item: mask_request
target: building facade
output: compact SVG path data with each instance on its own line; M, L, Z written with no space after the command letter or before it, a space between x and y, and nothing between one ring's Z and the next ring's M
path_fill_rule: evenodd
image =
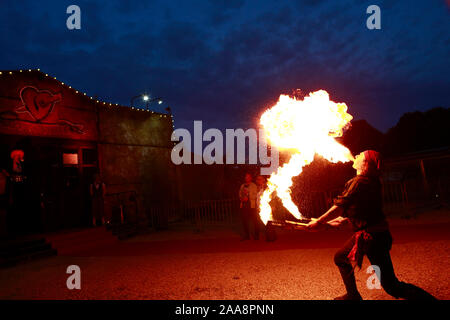
M8 223L8 216L13 219L13 223L33 232L42 232L88 226L92 225L92 197L90 189L95 173L99 174L106 187L104 213L106 220L114 219L132 223L147 224L152 220L149 216L149 207L157 203L174 201L177 197L176 176L175 169L170 159L172 145L171 136L173 129L172 115L122 106L108 102L100 101L38 70L0 71L0 168L7 172L9 182L2 196L3 217L0 222L3 226Z

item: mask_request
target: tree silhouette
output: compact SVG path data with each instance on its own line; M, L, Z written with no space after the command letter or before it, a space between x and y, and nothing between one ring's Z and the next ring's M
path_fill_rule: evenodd
M383 144L384 137L383 133L373 127L365 120L357 120L353 121L351 127L347 130L345 132L342 138L338 139L340 143L346 146L352 153L354 155L358 154L363 151L370 149L380 151Z
M437 107L424 112L413 112L405 113L394 127L388 130L384 140L383 151L386 156L402 154L445 147L450 147L450 132L449 128L450 120L450 108Z

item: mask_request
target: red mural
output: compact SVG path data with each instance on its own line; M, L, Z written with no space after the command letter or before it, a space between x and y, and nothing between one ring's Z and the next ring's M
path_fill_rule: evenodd
M37 88L29 86L25 86L20 91L20 98L22 102L23 106L17 109L16 112L20 113L23 112L28 113L34 118L36 122L39 122L47 117L52 111L55 103L60 102L62 98L60 93L54 94L47 90L38 90Z
M11 112L0 114L0 119L11 119L11 115L15 121L20 121L32 123L38 123L44 125L59 125L68 127L70 130L79 134L84 134L84 126L58 117L54 120L49 120L49 116L53 113L55 105L62 101L62 93L53 93L48 90L41 90L33 86L23 86L18 93L22 104L18 106Z

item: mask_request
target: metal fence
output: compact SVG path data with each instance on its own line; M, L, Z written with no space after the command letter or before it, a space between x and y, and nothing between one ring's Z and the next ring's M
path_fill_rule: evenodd
M181 222L188 222L201 228L207 225L229 225L239 222L239 199L224 199L222 200L182 201L174 203L158 204L151 205L148 209L148 214L151 225L158 229L166 229L170 223ZM300 211L308 217L317 217L324 213L333 203L334 198L343 190L339 189L320 192L314 192L298 196ZM385 183L383 186L383 197L384 209L388 215L394 211L408 209L408 198L405 184L401 183ZM287 219L291 216L286 210L275 204L274 209L274 218L279 219Z
M196 223L205 224L231 224L235 222L236 218L236 214L239 209L239 203L238 199L225 199L223 200L206 200L195 203L187 204L184 208L184 216L190 216L188 217Z
M227 225L239 222L239 199L224 199L222 200L182 201L171 203L150 205L147 209L151 224L157 228L167 228L170 223L182 221L191 223L201 228L207 225ZM410 204L409 193L414 194L410 183L404 182L389 182L385 181L382 185L383 208L387 216L396 212L401 212L409 210L417 204ZM332 190L311 192L303 194L293 195L294 201L298 203L300 211L308 217L316 217L321 215L332 206L334 198L342 192L341 188ZM287 219L292 216L284 209L276 204L273 206L274 212L275 219ZM442 195L447 194L449 189L449 184L441 182L439 186Z
M383 209L387 215L398 211L409 210L409 204L407 186L406 182L383 182L382 187L382 193ZM306 206L309 208L304 212L309 212L309 217L318 217L333 205L333 201L342 191L342 189L335 189L321 192L314 192L304 198L301 202L307 202Z
M383 200L383 208L386 214L389 214L394 212L403 210L408 209L408 194L406 184L403 182L383 182L383 190L382 194Z
M158 229L163 229L167 227L169 223L173 223L182 221L191 223L197 225L230 224L235 223L239 207L239 201L236 199L223 199L219 200L185 201L162 204L153 204L148 206L148 215L151 225Z

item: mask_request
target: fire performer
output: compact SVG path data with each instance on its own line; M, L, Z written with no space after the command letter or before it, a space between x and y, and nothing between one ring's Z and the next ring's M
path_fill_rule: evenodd
M346 183L344 192L336 198L332 207L319 218L310 222L306 228L316 230L328 223L337 225L349 220L355 233L335 255L334 260L339 269L347 291L345 295L335 298L337 300L363 300L357 289L352 262L361 268L363 258L366 254L371 264L379 267L381 272L380 277L381 285L387 293L396 298L415 299L435 299L434 297L422 289L410 284L399 281L395 275L389 251L392 245L392 239L388 224L382 209L382 195L380 177L380 154L372 150L367 150L358 155L355 159L353 167L357 171L357 175Z

